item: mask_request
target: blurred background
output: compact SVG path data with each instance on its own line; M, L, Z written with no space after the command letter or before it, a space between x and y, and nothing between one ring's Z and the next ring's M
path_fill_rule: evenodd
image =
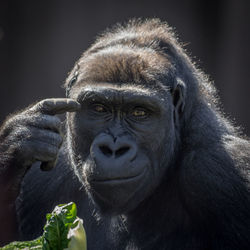
M167 22L176 29L182 42L187 43L186 48L193 59L204 72L209 75L219 91L225 112L237 125L241 125L244 129L245 134L250 135L250 48L250 0L159 0L143 1L129 0L125 1L113 0L108 1L84 0L37 1L31 0L0 0L0 124L8 114L24 107L33 102L44 98L64 96L64 91L61 87L67 75L82 52L94 41L97 34L117 22L123 22L132 17L158 17Z

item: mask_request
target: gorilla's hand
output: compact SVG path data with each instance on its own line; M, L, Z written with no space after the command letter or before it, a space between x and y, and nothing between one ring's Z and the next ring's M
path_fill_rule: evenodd
M76 111L80 108L80 104L71 99L62 98L64 99L49 99L43 100L19 113L7 119L0 130L0 184L1 190L6 196L10 203L14 201L19 192L19 188L21 181L27 170L35 161L42 161L41 169L48 170L54 166L59 149L62 143L62 138L60 134L60 127L61 123L59 118L53 115L63 113Z

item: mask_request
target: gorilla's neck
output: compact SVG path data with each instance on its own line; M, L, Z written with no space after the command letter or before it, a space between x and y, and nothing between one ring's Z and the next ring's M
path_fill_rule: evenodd
M123 238L123 241L128 243L131 241L135 242L139 246L152 246L163 239L178 240L179 236L188 233L192 234L192 231L189 217L182 204L178 190L175 188L177 187L176 180L173 179L166 184L166 178L152 195L145 200L133 211L127 214L114 217L111 221L110 226L111 230L110 231L113 238L118 237L119 239ZM129 232L133 232L130 236Z

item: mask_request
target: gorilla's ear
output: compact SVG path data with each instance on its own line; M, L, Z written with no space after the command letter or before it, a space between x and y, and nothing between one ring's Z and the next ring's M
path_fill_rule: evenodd
M177 78L176 81L176 83L174 87L171 92L173 100L174 110L174 119L177 126L179 123L179 119L184 110L185 104L186 87L184 82L179 78Z

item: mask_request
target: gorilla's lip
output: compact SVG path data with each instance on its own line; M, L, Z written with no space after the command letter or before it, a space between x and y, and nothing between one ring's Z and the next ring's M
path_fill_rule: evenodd
M136 175L130 176L123 176L111 178L94 178L90 180L90 182L95 183L113 183L126 182L132 181L136 179L141 177L145 173L146 169L143 170L143 171Z

